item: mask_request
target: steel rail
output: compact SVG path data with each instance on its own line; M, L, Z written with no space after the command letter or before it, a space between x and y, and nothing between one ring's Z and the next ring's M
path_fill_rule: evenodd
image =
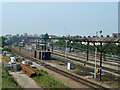
M56 72L61 74L72 79L76 81L84 84L94 89L99 89L108 90L110 89L106 87L101 85L87 80L79 77L70 73L64 71L60 69L58 69L48 64L46 64L45 67ZM39 64L41 63L41 61L37 59L30 56L29 56L22 54L19 52L10 47L11 50L15 53L25 58L30 59L30 60Z
M50 65L46 66L45 67L51 70L61 74L74 80L81 83L86 85L94 89L100 89L100 88L104 90L110 90L107 88L102 86L87 80L82 78L70 73L64 71L60 69L56 68L52 66L48 66Z
M106 64L114 66L120 67L120 64L119 63L117 64L110 63L103 61L104 64ZM68 53L67 54L74 57L81 58L86 60L88 58L84 57L75 55ZM91 58L94 56L90 56L89 61L95 61ZM56 51L52 51L56 53L57 52L63 54L65 53L57 51ZM98 59L97 62L100 62ZM84 54L83 56L85 56ZM120 61L119 60L119 62L120 62Z
M94 66L94 64L89 62L83 61L78 60L80 59L76 59L72 57L67 56L69 57L66 57L71 60L76 61L82 63L86 63L87 65ZM103 69L106 70L111 71L115 73L120 74L120 70L117 70L106 67L102 66ZM54 52L51 54L57 55L63 57L65 57L65 55L62 55L58 53L54 53ZM99 67L99 65L96 66Z

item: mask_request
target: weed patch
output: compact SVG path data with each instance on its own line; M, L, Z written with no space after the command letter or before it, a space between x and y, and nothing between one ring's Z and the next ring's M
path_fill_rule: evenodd
M39 70L35 68L33 68L41 73L39 74L41 75L37 76L31 78L33 79L44 88L69 88L69 87L64 85L64 84L52 77L53 76L48 75L48 72L43 70Z

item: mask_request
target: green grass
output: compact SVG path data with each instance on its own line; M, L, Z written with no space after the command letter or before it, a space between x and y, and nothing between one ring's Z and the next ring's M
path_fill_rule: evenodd
M34 79L38 84L44 88L69 88L69 87L65 85L51 76L50 75L49 76L47 72L43 70L39 70L35 68L33 68L41 73L39 74L41 75L37 76L31 78Z
M72 71L76 73L78 72L82 72L82 70L81 69L77 69L77 68Z
M5 69L2 65L2 87L3 89L10 88L22 89L17 83L14 79L9 73L7 69Z

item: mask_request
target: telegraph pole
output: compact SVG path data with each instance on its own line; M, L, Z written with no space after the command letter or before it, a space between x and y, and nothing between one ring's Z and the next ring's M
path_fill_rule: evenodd
M65 55L65 59L67 62L67 41L66 39L66 44Z

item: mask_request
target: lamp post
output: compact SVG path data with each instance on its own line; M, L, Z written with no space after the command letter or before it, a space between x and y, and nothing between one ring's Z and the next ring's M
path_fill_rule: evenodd
M96 48L95 46L95 63L94 74L94 78L96 78L96 70L97 58L97 47ZM99 32L101 34L102 32L103 31L98 31L98 32L97 32L96 33L96 42L97 40L98 34L98 33ZM97 41L96 44L96 47L97 46Z
M67 41L66 39L66 44L65 55L65 59L67 62Z

